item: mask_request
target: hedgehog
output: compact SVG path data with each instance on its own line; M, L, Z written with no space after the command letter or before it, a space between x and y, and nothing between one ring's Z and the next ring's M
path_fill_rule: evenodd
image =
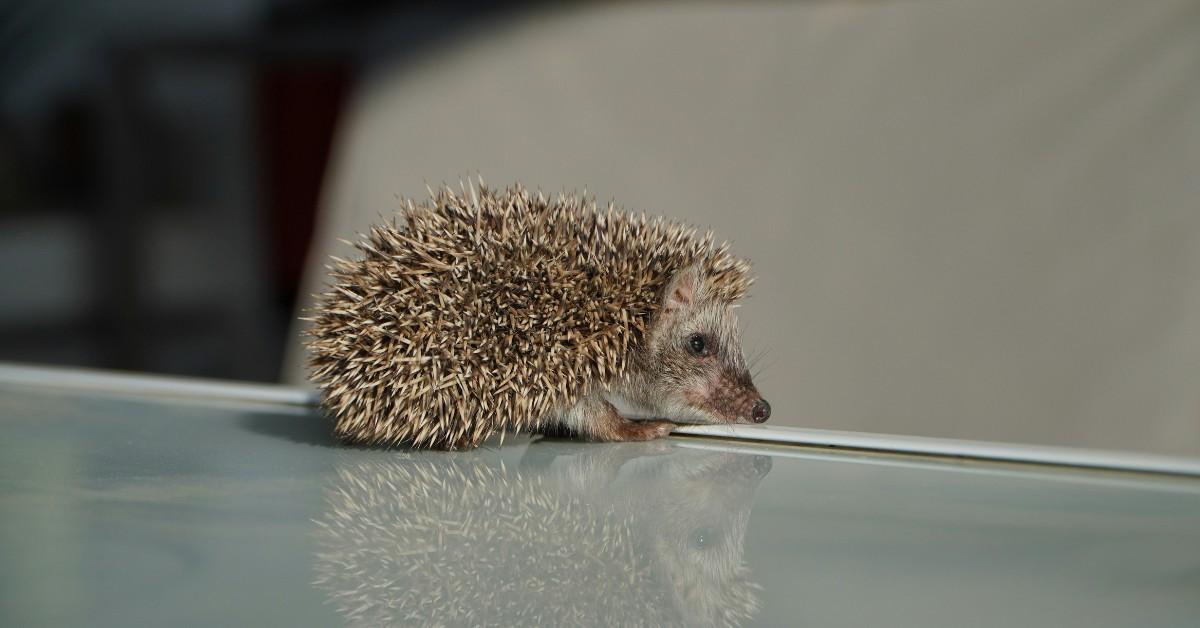
M760 589L744 556L744 541L756 489L770 469L769 457L671 447L667 451L641 443L588 449L595 455L566 448L568 444L540 441L528 447L516 468L480 452L465 452L434 458L422 452L383 456L342 456L324 488L324 509L313 519L315 585L350 625L521 626L525 625L734 626L749 623L760 610ZM634 492L615 470L633 459L641 470Z
M518 183L501 190L491 190L481 180L453 189L445 185L420 204L405 199L391 220L381 220L351 244L360 252L356 259L332 258L329 284L307 321L308 368L339 439L350 444L456 450L476 448L493 434L511 432L567 434L595 441L642 441L666 436L679 422L706 423L764 422L772 411L754 385L741 349L734 309L753 281L748 262L731 254L728 243L715 244L713 235L674 221L597 206L594 197L563 192L552 199ZM629 420L615 409L615 399L652 413L654 420Z

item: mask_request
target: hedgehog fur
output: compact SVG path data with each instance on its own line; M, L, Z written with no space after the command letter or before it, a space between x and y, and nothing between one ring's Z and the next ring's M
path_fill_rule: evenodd
M454 190L445 186L424 203L403 202L397 217L372 227L354 246L362 253L358 260L333 259L331 282L310 320L308 339L310 371L341 439L353 443L448 449L474 448L497 431L539 431L557 410L568 407L595 389L627 376L630 352L641 343L669 280L683 268L698 267L713 295L730 302L742 297L752 281L748 263L729 254L726 244L715 245L712 236L678 223L596 206L594 199L563 193L552 199L517 184L498 192L478 181Z

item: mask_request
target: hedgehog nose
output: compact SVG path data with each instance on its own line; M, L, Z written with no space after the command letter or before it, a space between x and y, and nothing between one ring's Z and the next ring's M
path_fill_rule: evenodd
M761 423L767 421L771 414L771 408L769 403L764 399L758 399L752 407L751 418L755 423Z
M758 477L765 477L770 471L772 469L773 463L769 456L761 455L755 455L752 463Z

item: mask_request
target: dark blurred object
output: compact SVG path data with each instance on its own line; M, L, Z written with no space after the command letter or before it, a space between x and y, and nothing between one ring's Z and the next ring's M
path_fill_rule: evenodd
M264 192L273 243L272 269L275 294L280 304L292 304L300 280L313 229L313 219L319 198L321 180L326 167L336 124L351 83L351 72L346 64L333 61L322 63L307 61L294 62L276 61L261 70L258 83L260 134L263 150Z
M347 2L237 0L216 5L164 5L151 2L4 2L0 7L0 260L12 277L0 283L0 359L255 380L276 380L331 145L344 102L362 68L385 61L391 66L439 41L513 10L468 2L433 8L364 0Z

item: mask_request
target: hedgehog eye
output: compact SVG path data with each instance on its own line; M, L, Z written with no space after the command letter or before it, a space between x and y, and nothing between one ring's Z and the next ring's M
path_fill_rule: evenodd
M708 355L711 351L709 344L705 336L699 333L696 333L689 336L688 341L688 349L693 355L700 356Z
M695 549L705 549L716 541L717 534L714 529L707 527L702 527L692 530L689 536L689 544Z

